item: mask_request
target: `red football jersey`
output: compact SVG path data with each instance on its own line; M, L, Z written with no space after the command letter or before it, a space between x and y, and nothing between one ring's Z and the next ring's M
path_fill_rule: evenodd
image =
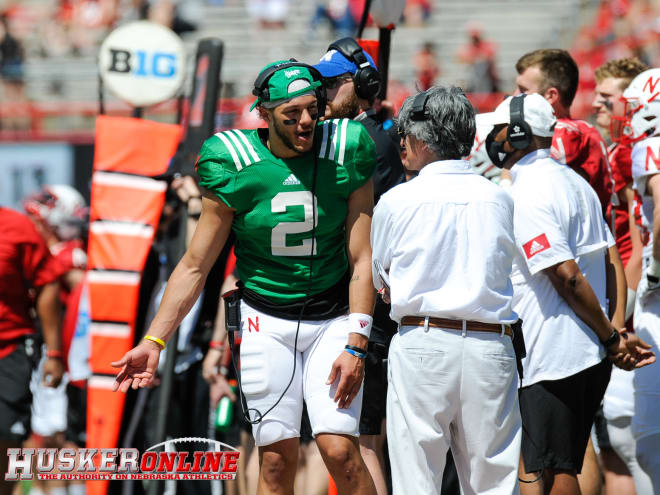
M625 201L621 201L619 194L628 184L632 184L633 180L632 175L632 161L631 157L632 147L615 143L609 149L609 162L612 173L614 190L615 195L612 199L608 206L606 217L613 233L624 265L625 266L630 258L632 251L632 243L629 226L629 206Z
M557 124L554 132L552 146L552 157L558 161L566 164L585 178L595 190L602 206L602 211L605 216L608 205L612 199L613 189L613 180L607 155L607 149L605 143L597 129L585 121L563 118L557 120Z
M52 257L44 240L37 231L31 220L26 216L10 209L0 208L0 358L10 354L14 349L19 338L35 331L34 324L29 311L31 305L30 288L37 288L57 280L63 272L59 263Z
M82 241L78 239L60 242L50 248L51 253L63 267L65 272L74 269L85 269L87 264L87 256L84 250L84 246Z

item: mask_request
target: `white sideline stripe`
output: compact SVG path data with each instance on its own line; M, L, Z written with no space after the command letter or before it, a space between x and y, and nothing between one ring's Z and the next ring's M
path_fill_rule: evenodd
M120 272L91 270L87 272L87 280L91 283L126 285L138 285L140 281L140 273Z
M328 121L327 121L323 123L323 134L320 152L319 155L320 158L324 158L327 146L328 131L329 123Z
M99 171L95 171L92 179L93 183L101 185L114 186L162 192L166 190L167 186L165 182L146 177L115 173L110 173Z
M337 141L337 136L339 132L338 123L340 119L334 119L332 122L332 139L328 157L329 160L334 160Z
M154 230L152 226L143 224L107 221L93 221L90 227L91 232L95 234L111 234L146 238L150 238L154 235Z
M225 133L229 137L234 144L236 148L239 152L246 166L248 166L252 163L247 154L242 144L239 140L234 134L230 132Z
M220 138L223 142L229 151L231 155L237 169L239 172L242 168L242 166L239 158L234 149L232 144L222 132L220 132L215 135Z
M234 130L234 131L241 139L244 143L253 159L253 163L258 161L260 160L259 156L254 149L244 134L241 130Z
M88 385L90 388L103 389L111 389L115 381L115 378L107 376L98 376L92 375L88 380Z
M338 161L339 165L343 165L346 145L347 136L346 135L347 133L348 119L343 119L341 127L341 135L339 152Z
M130 326L126 324L114 323L101 323L91 322L90 327L90 335L104 336L113 337L130 337L131 335Z

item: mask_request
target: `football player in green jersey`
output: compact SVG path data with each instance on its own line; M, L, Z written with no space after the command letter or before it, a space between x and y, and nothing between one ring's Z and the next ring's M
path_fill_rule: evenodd
M373 482L360 455L357 439L362 397L362 379L375 295L371 280L370 224L373 205L372 175L376 160L373 142L362 124L342 118L319 122L325 102L320 75L312 66L286 60L265 67L255 82L256 106L269 129L224 131L205 141L196 166L204 190L202 213L190 246L171 276L159 310L142 342L112 365L121 368L114 385L115 390L144 387L152 382L160 351L200 293L209 270L233 228L236 235L237 270L242 283L241 318L241 386L247 401L260 458L259 493L292 493L297 462L303 399L307 406L313 433L327 467L341 493L376 494Z

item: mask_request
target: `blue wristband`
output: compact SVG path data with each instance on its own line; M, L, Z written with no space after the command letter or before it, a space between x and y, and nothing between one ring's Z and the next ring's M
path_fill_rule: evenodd
M365 359L366 357L366 353L361 353L356 351L352 349L345 348L344 351L360 359Z

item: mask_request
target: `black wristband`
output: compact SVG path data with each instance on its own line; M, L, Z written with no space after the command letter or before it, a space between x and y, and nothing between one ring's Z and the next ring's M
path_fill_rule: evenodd
M366 355L367 354L367 350L360 348L356 346L350 345L346 344L348 345L345 345L345 349L349 349Z
M616 343L618 343L621 337L620 333L616 330L612 330L612 332L609 336L607 340L603 342L602 343L606 350L609 350L610 347Z

